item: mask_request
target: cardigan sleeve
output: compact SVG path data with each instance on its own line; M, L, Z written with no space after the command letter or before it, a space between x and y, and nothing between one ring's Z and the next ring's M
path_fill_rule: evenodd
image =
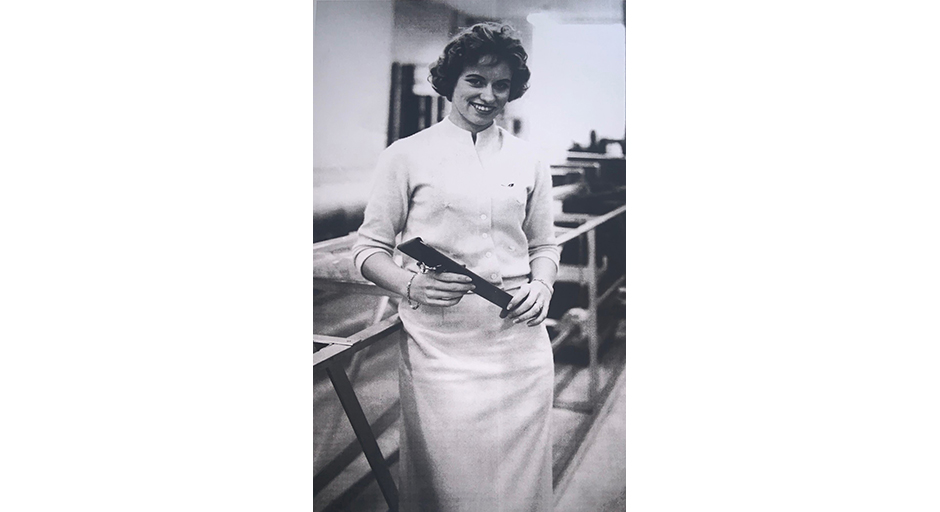
M528 246L529 262L541 257L547 258L558 267L560 258L560 251L555 241L553 212L552 181L550 169L543 159L538 161L532 193L527 203L527 210L523 230L528 240Z
M358 231L358 237L353 249L353 256L356 267L361 272L363 262L372 255L382 251L392 257L396 237L404 227L408 212L409 196L409 184L407 166L402 155L395 153L394 145L385 150L380 156L376 168L374 183L365 211L363 223Z

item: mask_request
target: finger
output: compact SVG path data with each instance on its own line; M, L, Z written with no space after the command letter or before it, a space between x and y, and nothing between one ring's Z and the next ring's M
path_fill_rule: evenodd
M509 314L510 318L518 318L532 308L538 299L538 295L529 290L529 292L524 298L514 309L510 309Z
M520 313L517 318L518 321L531 321L543 317L539 321L543 320L547 314L548 307L550 302L550 296L546 298L545 294L541 293L539 288L532 288L527 298L519 308ZM531 305L527 310L523 310L531 298Z
M428 298L430 299L446 301L453 301L460 300L467 292L453 292L437 291L433 291L428 293Z
M543 322L547 317L549 308L547 303L542 309L535 319L528 322L527 325L531 327L537 326Z
M438 299L451 299L461 297L474 289L473 287L467 287L448 288L442 288L438 287L428 288L425 293L426 296Z
M517 308L517 306L525 300L529 294L529 287L526 285L524 285L518 289L508 304L506 310L510 312Z
M437 290L455 292L463 294L475 288L470 278L462 275L450 273L437 274L431 273L432 279L429 286Z
M524 302L514 310L509 313L509 318L516 322L524 321L535 316L533 311L537 309L534 302L530 303Z
M458 274L448 273L443 273L431 271L421 275L426 277L428 282L444 285L457 284L465 284L473 282L469 277Z
M431 274L433 274L438 281L457 283L469 283L472 281L470 277L460 274L448 272L441 272L439 273L435 272Z
M476 288L472 283L451 283L437 282L433 287L433 289L443 292L463 294Z
M433 299L429 301L431 305L443 307L450 307L456 305L461 300L462 296L451 298L443 298Z
M540 308L537 304L534 305L518 317L513 320L515 324L516 323L528 322L537 318L538 316L544 308Z
M518 323L520 322L529 320L536 317L539 311L538 301L531 295L514 311L510 315L514 322Z

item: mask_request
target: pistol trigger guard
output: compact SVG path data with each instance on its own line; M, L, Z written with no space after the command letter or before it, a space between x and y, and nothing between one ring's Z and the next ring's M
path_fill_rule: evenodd
M430 271L436 271L440 269L441 265L433 266L429 266L424 263L425 262L418 261L417 264L422 274L426 274Z

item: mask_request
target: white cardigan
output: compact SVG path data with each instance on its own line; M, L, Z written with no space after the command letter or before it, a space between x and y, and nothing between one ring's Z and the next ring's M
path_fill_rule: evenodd
M471 270L494 284L503 284L503 280L524 277L530 273L530 261L540 257L548 258L558 266L559 250L555 242L552 212L551 176L549 167L529 144L513 136L494 124L478 133L475 145L470 133L446 119L422 131L394 143L383 152L379 159L373 188L353 252L356 265L360 270L365 259L377 252L392 254L396 235L401 233L404 240L419 236L427 243L464 264ZM415 262L406 256L406 268L416 269Z

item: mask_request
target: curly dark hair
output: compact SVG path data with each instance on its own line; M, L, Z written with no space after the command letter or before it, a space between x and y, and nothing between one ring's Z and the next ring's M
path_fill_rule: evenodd
M511 26L504 24L486 22L474 25L460 32L447 44L437 62L430 67L430 81L435 91L452 101L453 91L459 76L467 65L480 64L489 64L502 61L507 63L512 71L509 102L522 96L528 88L528 81L531 75L526 63L527 55L519 39L515 35Z

